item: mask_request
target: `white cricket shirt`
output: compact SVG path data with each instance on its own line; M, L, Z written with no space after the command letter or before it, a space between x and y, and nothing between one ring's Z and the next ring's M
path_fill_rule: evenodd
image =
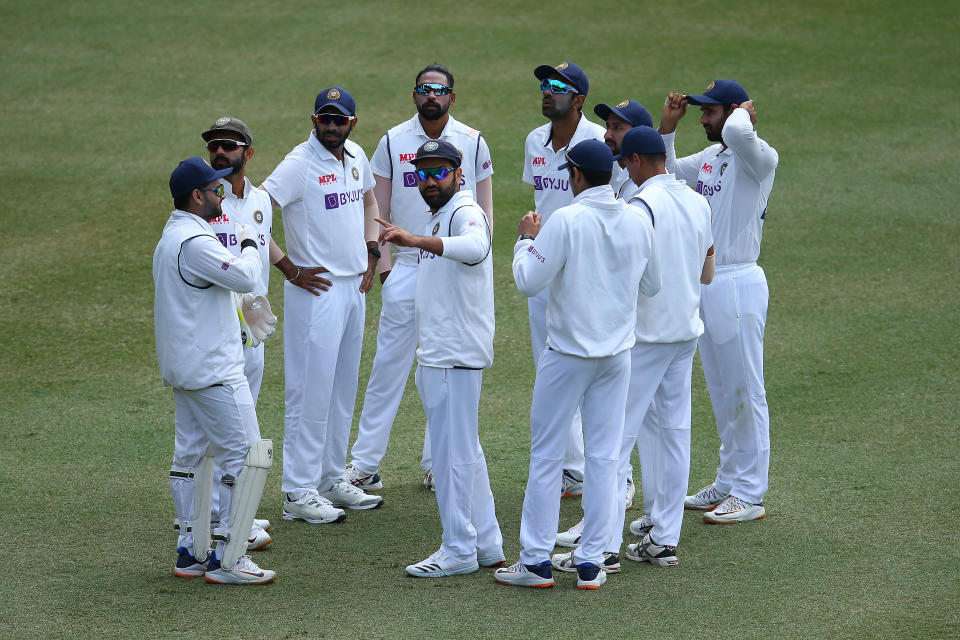
M636 337L638 343L670 343L694 340L704 332L699 313L701 287L700 278L708 249L713 245L710 208L706 200L670 174L661 174L650 178L643 183L631 203L645 202L654 215L654 239L662 277L661 288L655 296L638 298Z
M415 312L419 343L417 357L420 365L445 368L460 367L479 369L489 367L493 361L493 342L495 326L492 264L490 231L485 213L474 200L472 192L460 190L428 220L424 235L443 238L443 256L420 250L420 264L415 303Z
M778 161L778 152L757 136L746 110L738 107L727 119L722 130L722 137L728 148L715 144L696 154L678 159L675 150L675 133L663 135L667 153L666 168L706 198L712 210L712 224L717 266L755 263L760 253L762 227Z
M244 177L243 198L238 198L232 191L232 185L225 179L220 180L225 189L225 196L221 203L222 215L210 221L212 229L219 240L234 255L240 256L240 244L236 234L236 224L246 224L257 230L257 248L261 258L262 268L261 282L253 291L254 295L267 295L271 265L269 255L269 248L272 230L273 207L268 193L254 187L248 178Z
M261 282L259 253L251 248L244 249L238 258L220 243L209 224L197 215L174 209L165 226L153 258L153 277L155 284L154 318L157 355L164 385L190 390L201 389L213 385L239 382L244 379L244 359L238 316L233 292L250 293Z
M546 313L547 347L568 355L595 358L612 356L634 345L638 297L654 295L660 289L660 275L651 221L648 213L615 198L609 184L585 190L577 196L572 204L556 210L534 240L519 240L514 247L513 272L517 287L524 296L532 297L549 284L549 299Z
M419 184L412 161L421 145L431 139L424 131L418 115L390 129L381 139L371 159L371 167L374 174L391 180L390 222L418 235L430 217L429 211L419 191ZM488 146L480 132L456 120L450 116L439 138L455 146L463 154L461 190L476 192L476 184L493 175L493 167ZM416 265L420 251L415 248L391 246L392 263Z
M350 140L345 141L343 163L326 149L311 131L308 140L294 148L265 180L262 186L282 208L287 254L295 264L311 267L321 266L337 277L364 273L369 265L364 233L364 193L372 189L374 182L369 163L361 147Z

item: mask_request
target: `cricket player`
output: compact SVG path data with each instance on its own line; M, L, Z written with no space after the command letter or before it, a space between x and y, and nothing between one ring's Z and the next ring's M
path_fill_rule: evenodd
M546 348L539 361L531 410L531 458L520 529L521 561L494 574L499 583L530 587L553 586L550 552L555 542L560 496L556 489L561 480L564 449L571 419L577 407L581 406L585 452L583 505L585 521L581 545L573 552L579 589L597 589L606 581L602 553L611 535L610 525L617 510L617 471L630 371L629 349L634 345L638 296L655 294L660 288L660 275L654 246L653 229L648 213L614 198L610 184L613 155L604 143L587 139L569 150L564 166L575 197L573 204L557 209L541 229L541 217L529 212L519 223L520 237L514 248L513 274L521 294L533 297L549 284ZM622 490L619 494L621 509L624 504Z
M716 251L716 274L711 286L702 288L701 309L704 331L698 344L720 438L720 463L715 481L684 501L687 509L704 510L704 521L717 524L738 523L765 517L763 499L768 487L769 455L769 417L763 378L763 339L769 295L765 274L756 262L760 252L762 228L778 162L778 152L755 133L756 109L743 87L733 80L717 79L700 95L668 94L659 131L664 135L667 157L666 168L706 198L712 210L712 228ZM696 154L677 159L674 145L675 131L689 104L701 106L700 122L713 145Z
M418 235L378 219L384 227L380 242L419 250L420 267L415 300L418 341L416 382L427 418L427 423L432 446L435 489L443 530L441 548L424 560L406 567L408 576L432 578L476 572L479 567L503 564L502 537L495 513L485 460L478 433L478 412L483 370L493 362L494 310L490 225L486 213L473 199L471 191L462 190L462 155L456 146L444 140L429 140L421 145L412 161L421 194L431 215L424 225L424 235Z
M542 94L542 113L550 122L531 131L526 138L524 166L522 180L534 186L535 212L545 223L556 209L570 204L575 199L567 174L560 167L565 161L565 151L582 141L590 139L602 141L604 137L604 128L583 116L582 110L589 88L589 81L584 71L575 63L563 62L555 66L540 65L533 72L539 81ZM581 496L583 488L584 458L583 438L579 410L573 415L565 456L561 490L563 497ZM546 344L546 311L550 288L545 288L527 301L534 362L536 366Z
M380 507L383 498L367 494L343 479L348 439L357 389L365 313L365 293L370 289L379 254L378 245L377 207L373 192L374 181L368 160L361 147L347 138L357 123L355 100L344 88L333 86L317 94L312 117L313 128L307 140L293 149L260 186L269 193L274 204L282 208L289 260L323 274L329 284L314 292L287 282L284 289L286 406L282 490L286 494L283 519L300 519L312 524L342 521L346 514L340 507L363 510Z
M243 373L244 363L235 295L253 292L260 282L262 265L255 230L242 224L234 229L241 248L239 257L231 253L217 239L208 221L222 215L221 204L225 188L218 180L232 172L232 167L216 171L197 156L181 162L171 175L169 185L175 208L166 224L153 259L155 333L158 359L164 385L173 387L175 403L175 451L169 479L180 528L175 576L187 578L204 576L207 581L224 584L259 584L273 581L276 572L259 568L244 552L272 459L272 441L261 439L252 397ZM219 484L219 522L214 531L215 550L208 554L211 539L210 502L214 463L224 471ZM265 315L252 313L249 326L262 340Z
M474 193L492 228L493 218L492 179L493 169L488 146L480 132L454 119L449 110L456 98L453 74L443 65L431 64L417 74L412 96L418 114L386 132L370 160L375 182L374 190L381 219L414 234L419 234L432 216L425 210L413 161L419 147L429 140L441 140L451 144L463 153L460 189ZM359 422L357 438L352 448L352 460L345 473L346 480L365 491L377 491L383 487L379 469L410 370L417 343L414 304L421 254L415 247L387 245L381 247L379 267L382 290L382 306L377 337L377 348ZM421 465L427 488L434 488L429 436L425 436Z

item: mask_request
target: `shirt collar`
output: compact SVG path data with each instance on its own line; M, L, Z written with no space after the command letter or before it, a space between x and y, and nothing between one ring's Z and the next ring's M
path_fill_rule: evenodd
M424 130L420 121L419 114L418 114L413 117L414 131L419 137L426 139L431 139ZM452 131L453 127L452 126L455 121L454 117L448 113L448 119L438 139L444 139L448 137L448 131Z
M199 225L204 230L212 233L213 231L212 227L209 222L203 219L197 215L183 210L176 209L172 213L172 215L178 218L189 220Z
M225 186L225 197L234 197L232 190L232 185L225 177L218 180ZM244 176L243 198L246 199L249 194L252 187L252 184L248 177Z
M592 124L581 112L577 126L571 139L566 148L571 148L584 139L588 138L587 128ZM545 139L544 147L549 147L552 137L552 122L547 132L546 141Z
M615 202L613 190L609 184L606 184L589 188L583 191L574 198L573 202L577 203L584 200L597 201L604 201Z
M641 191L651 185L662 183L670 183L675 182L675 177L669 173L658 174L649 178L640 185Z

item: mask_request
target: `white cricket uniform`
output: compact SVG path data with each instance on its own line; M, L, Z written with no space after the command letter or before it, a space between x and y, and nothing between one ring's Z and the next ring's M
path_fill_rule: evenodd
M356 439L351 451L353 466L367 474L376 473L386 451L390 433L406 384L417 343L414 306L420 259L418 250L391 245L392 269L382 288L382 306L377 337L377 349L366 391ZM418 114L411 119L392 128L383 136L371 159L373 174L391 180L390 213L391 223L415 234L420 234L431 216L420 193L414 167L411 162L420 146L430 139L422 128ZM493 170L489 149L480 132L461 123L450 116L439 138L452 144L463 153L461 190L475 192L477 183L491 177ZM431 467L430 440L426 434L421 465L425 471Z
M286 281L284 290L285 422L282 491L298 496L327 490L342 477L357 388L365 314L365 298L358 288L369 263L364 236L364 193L374 188L369 162L360 146L347 139L342 163L311 133L307 141L292 149L262 185L282 209L288 256L300 267L324 267L328 272L321 274L334 284L318 296Z
M243 196L239 198L232 193L232 185L225 179L220 180L225 189L225 196L221 203L222 215L210 221L210 225L220 242L235 255L239 255L240 245L235 230L236 224L245 224L255 229L262 268L260 281L254 289L252 294L267 296L271 265L269 255L269 248L272 231L273 209L270 197L266 192L253 186L245 176ZM244 347L245 366L244 371L250 387L251 394L256 405L263 378L264 360L264 343L260 343L257 347Z
M441 549L460 563L472 562L479 556L494 556L502 553L502 537L496 517L486 464L478 433L478 412L483 370L492 364L495 321L490 229L484 212L473 200L471 192L460 190L427 221L425 235L443 238L443 256L420 250L420 273L417 284L415 321L418 338L416 381L426 415L433 451L433 469L437 501L443 528Z
M605 133L605 127L590 121L583 114L567 147L555 150L551 144L552 123L548 123L531 131L526 138L524 164L522 180L534 186L534 202L536 212L542 216L542 223L546 222L554 211L573 202L574 197L569 182L568 171L558 167L566 162L565 153L581 141L593 139L603 141ZM527 300L533 357L536 366L546 344L546 311L549 294L549 286ZM577 471L582 475L584 471L584 444L579 409L572 419L564 458L564 469Z
M170 475L171 488L180 526L179 547L192 548L193 494L193 471L209 446L213 451L216 464L226 472L236 476L240 473L247 451L260 437L254 405L243 371L243 356L238 319L233 292L251 292L260 279L260 261L256 251L247 248L236 257L220 244L208 222L191 213L175 209L167 221L153 258L155 336L158 360L164 385L173 387L175 403L175 450ZM221 511L220 524L213 533L225 535L229 529L232 488L219 484L220 504L228 505Z
M696 154L677 159L674 146L675 133L663 136L667 151L667 168L706 198L712 209L712 226L716 255L716 272L713 282L702 289L701 314L705 329L698 345L721 439L720 462L714 487L722 494L728 493L754 504L761 503L768 486L769 458L769 417L763 378L763 338L769 294L764 272L756 263L760 250L762 227L778 161L778 153L756 134L746 109L737 108L727 119L721 132L726 148L718 143Z
M669 173L648 178L630 202L653 213L654 240L662 274L661 290L652 297L640 297L637 310L636 343L631 350L631 374L617 481L621 497L611 529L613 536L606 551L620 551L625 513L625 484L632 447L636 444L640 450L645 512L654 524L651 537L657 544L676 546L679 540L690 465L691 396L692 364L698 337L704 332L699 313L701 290L700 279L707 252L713 244L709 204ZM647 420L648 408L656 399L656 420Z
M614 198L611 186L606 185L583 190L571 205L556 210L534 240L519 240L514 247L513 274L521 294L532 297L549 284L546 347L539 360L531 410L531 457L520 530L521 562L534 565L549 559L556 540L564 448L572 418L577 406L581 406L586 457L583 494L584 530L574 561L600 564L616 509L616 478L630 370L629 349L634 345L638 296L655 294L661 284L649 214Z

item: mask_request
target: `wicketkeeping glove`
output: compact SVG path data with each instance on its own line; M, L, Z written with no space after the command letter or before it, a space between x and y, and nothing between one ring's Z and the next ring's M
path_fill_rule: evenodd
M277 317L273 314L267 298L261 295L254 296L249 293L244 293L239 300L238 313L241 326L241 337L245 347L255 347L274 334Z

